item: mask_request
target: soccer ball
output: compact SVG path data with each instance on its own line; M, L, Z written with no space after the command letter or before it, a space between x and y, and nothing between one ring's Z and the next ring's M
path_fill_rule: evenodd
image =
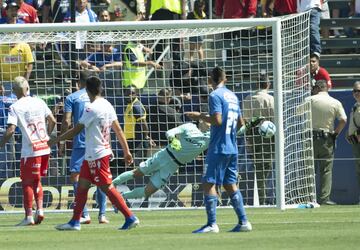
M276 131L276 127L274 123L270 121L266 120L264 121L263 121L259 127L258 131L261 136L265 138L270 138L274 135Z

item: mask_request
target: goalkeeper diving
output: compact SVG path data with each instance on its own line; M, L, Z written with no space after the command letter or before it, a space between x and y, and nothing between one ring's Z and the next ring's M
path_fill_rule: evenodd
M140 163L138 168L121 174L113 180L113 184L117 186L135 178L142 177L145 175L150 175L150 182L144 187L139 187L129 191L123 192L122 195L125 199L148 198L158 190L164 187L164 186L173 174L177 171L179 167L183 166L192 161L199 155L208 148L210 139L210 125L200 120L197 127L194 123L186 123L175 128L171 129L166 132L166 136L170 143L164 148L159 151L145 161ZM238 132L238 135L244 134L246 130L256 126L265 119L256 117L240 128Z

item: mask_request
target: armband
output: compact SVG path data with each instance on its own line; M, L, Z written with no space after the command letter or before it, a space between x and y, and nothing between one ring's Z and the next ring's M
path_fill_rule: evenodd
M61 145L65 145L66 142L64 141L60 141L59 144Z

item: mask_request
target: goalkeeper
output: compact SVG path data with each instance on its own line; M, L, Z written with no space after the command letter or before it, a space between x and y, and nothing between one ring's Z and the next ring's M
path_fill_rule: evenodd
M125 172L121 174L113 180L113 184L116 186L124 183L135 178L142 177L145 175L151 175L149 183L144 187L139 187L127 192L122 193L123 197L127 199L141 198L143 197L147 198L164 186L169 179L177 170L181 166L183 166L193 160L200 154L207 149L210 139L210 135L209 124L208 124L200 120L198 127L195 124L187 123L167 131L166 135L169 141L169 144L144 162L141 162L139 167L133 170ZM264 119L262 118L253 118L250 122L240 128L238 134L244 134L246 130L256 126Z

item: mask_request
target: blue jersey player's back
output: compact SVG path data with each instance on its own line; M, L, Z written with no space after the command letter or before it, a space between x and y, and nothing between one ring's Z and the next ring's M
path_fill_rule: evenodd
M209 97L209 111L211 116L217 113L221 114L222 118L222 122L221 126L211 125L211 137L208 151L217 154L237 154L238 152L236 137L238 119L240 118L241 114L239 103L237 96L231 91L224 86L218 88L211 93Z
M71 112L72 114L73 120L73 124L76 125L81 117L85 108L86 105L90 103L90 101L87 93L85 88L83 88L71 94L66 98L64 106L64 112ZM85 148L85 130L82 131L82 132L75 137L74 136L73 143L73 148Z

